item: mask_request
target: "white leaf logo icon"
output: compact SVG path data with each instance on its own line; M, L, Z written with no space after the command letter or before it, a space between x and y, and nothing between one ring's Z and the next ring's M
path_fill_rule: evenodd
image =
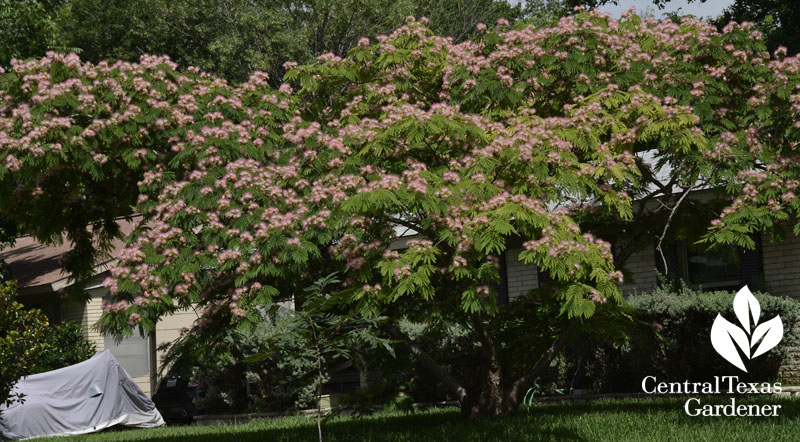
M726 360L741 370L747 372L742 356L749 360L765 353L776 346L782 340L783 332L783 325L779 315L772 319L759 324L761 310L759 302L745 285L736 295L733 302L733 308L737 318L741 324L742 328L730 322L718 313L711 330L711 340L713 348ZM753 327L750 326L751 318Z
M783 325L779 315L772 319L763 323L758 326L753 333L751 348L757 344L760 339L763 339L758 347L751 357L754 358L768 351L777 345L781 341L783 333Z
M747 286L739 290L733 301L733 308L736 315L745 330L749 335L751 330L750 325L750 317L752 316L754 326L757 324L760 316L760 304L750 291Z
M711 334L711 339L714 349L724 358L729 362L738 368L746 372L748 372L734 344L734 341L749 360L750 346L748 337L742 329L728 321L718 314L712 327Z

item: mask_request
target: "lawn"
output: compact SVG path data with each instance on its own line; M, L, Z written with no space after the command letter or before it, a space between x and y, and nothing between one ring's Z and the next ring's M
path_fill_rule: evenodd
M746 397L737 399L737 403L752 404L782 404L780 417L688 417L683 410L685 399L677 398L602 400L585 403L564 403L535 405L510 417L464 421L456 409L437 409L410 414L387 413L358 417L331 417L324 423L325 441L396 441L400 442L513 440L518 441L721 441L796 441L800 436L800 400L774 397ZM242 425L210 426L178 426L147 430L123 430L63 439L58 441L84 440L88 442L133 441L157 441L184 442L313 441L317 438L315 420L303 417L289 417L273 420L261 420ZM704 403L729 403L725 398L703 398Z

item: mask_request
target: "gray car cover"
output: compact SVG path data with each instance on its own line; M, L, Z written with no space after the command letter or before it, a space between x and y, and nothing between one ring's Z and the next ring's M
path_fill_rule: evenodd
M24 393L24 403L14 403L8 408L0 404L0 440L17 440L45 436L72 435L92 432L116 425L121 425L144 428L158 427L165 424L155 405L136 384L108 350L104 350L86 361L60 369L22 378L15 386L13 391Z

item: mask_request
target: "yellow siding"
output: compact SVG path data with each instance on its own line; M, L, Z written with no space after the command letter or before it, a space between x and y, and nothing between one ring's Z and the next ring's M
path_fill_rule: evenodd
M158 347L164 344L170 344L176 340L180 335L181 328L191 328L197 316L193 309L183 311L177 312L173 315L162 318L157 325L156 330L156 342ZM158 352L158 360L159 368L164 358L165 352Z
M74 322L80 324L83 328L84 337L94 343L98 352L105 348L103 336L97 331L92 329L102 313L102 298L92 298L87 304L80 304L68 303L66 306L62 305L61 316L62 322Z
M94 326L100 318L102 314L103 295L105 296L109 293L105 287L101 287L90 291L91 297L90 301L85 306L85 312L86 324L88 328L88 338L96 344L97 351L101 351L105 348L103 335L98 331L94 329Z
M88 334L86 329L86 325L85 312L84 305L80 303L69 303L65 305L62 303L61 312L61 316L62 322L73 322L81 324L84 328L84 337L88 338Z
M148 397L151 396L150 381L150 376L139 376L132 378L139 387Z

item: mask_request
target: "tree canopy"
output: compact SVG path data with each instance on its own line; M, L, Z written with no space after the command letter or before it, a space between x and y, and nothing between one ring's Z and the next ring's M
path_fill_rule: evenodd
M115 235L115 207L144 215L107 282L115 299L100 322L107 331L126 334L133 327L153 328L159 317L193 305L201 309L194 332L262 320L263 306L297 295L322 275L337 272L343 281L332 296L340 306L365 317L389 316L388 333L407 341L397 322L443 320L465 325L486 356L473 385L453 375L417 348L414 352L450 390L470 415L513 411L528 387L580 323L589 323L598 308L620 305L621 264L601 229L586 230L586 217L623 222L643 221L645 203L634 207L632 199L671 198L674 212L685 194L701 186L719 189L734 197L706 239L752 246L749 233L797 216L800 205L791 189L796 188L800 58L767 53L759 31L748 25L731 24L720 31L708 23L687 18L677 22L627 15L618 20L597 12L582 12L551 27L512 27L503 19L494 30L479 26L480 36L460 43L431 34L424 21L413 20L376 42L365 38L343 58L328 52L309 65L287 65L286 83L275 89L259 71L238 87L196 70L181 72L166 57L143 57L139 63L83 63L77 56L52 54L42 59L16 63L0 82L0 187L0 208L41 237L52 238L65 228L79 247L90 249ZM547 271L557 280L550 298L557 308L536 310L548 314L543 344L522 362L508 365L509 314L519 310L497 308L498 259L513 241L522 245L519 259Z
M800 25L800 12L793 1L789 0L733 0L718 17L712 17L711 21L721 29L730 22L754 22L765 35L764 40L770 52L777 50L781 46L787 47L789 54L793 55L800 52L800 37L796 31ZM610 3L617 4L617 0L566 0L565 4L571 6L584 5L593 8ZM653 0L652 4L661 9L665 8L673 0ZM708 0L688 0L688 3L706 3ZM680 11L676 16L681 15Z

